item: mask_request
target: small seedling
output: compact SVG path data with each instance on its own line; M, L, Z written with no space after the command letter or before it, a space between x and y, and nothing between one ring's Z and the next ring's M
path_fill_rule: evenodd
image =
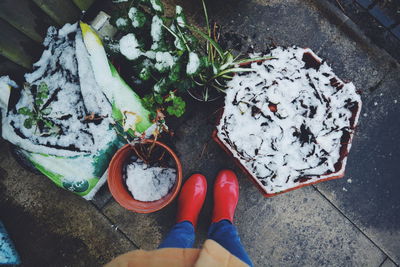
M46 83L42 82L39 86L33 85L34 86L26 85L24 90L30 90L33 98L32 107L23 107L18 109L18 113L29 117L25 119L23 124L25 128L30 129L35 125L35 135L39 129L40 135L48 135L59 134L59 130L58 126L54 124L48 116L51 112L51 108L47 106L50 104L49 95L49 91L48 87Z

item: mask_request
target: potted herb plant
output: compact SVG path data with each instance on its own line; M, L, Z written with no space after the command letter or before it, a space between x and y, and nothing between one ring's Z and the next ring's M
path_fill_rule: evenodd
M161 209L172 202L179 192L182 182L182 167L179 159L173 151L173 150L163 143L153 140L144 139L133 144L128 144L121 148L114 156L109 166L108 183L110 191L117 202L122 206L129 210L140 213L150 213Z

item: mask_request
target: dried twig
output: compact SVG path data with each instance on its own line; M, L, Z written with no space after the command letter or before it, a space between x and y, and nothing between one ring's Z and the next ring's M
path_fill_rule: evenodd
M166 151L163 151L163 152L159 159L157 160L160 161L161 161L165 155Z
M202 159L203 156L205 151L206 151L209 141L209 139L203 146L203 148L199 157L199 160Z
M135 151L136 155L146 164L148 164L149 161L142 155L142 153L137 150L139 149L137 149L135 144L132 144L130 143L131 148Z
M108 117L109 116L104 115L106 116L100 116L96 115L93 111L91 114L84 117L84 121L94 121L101 120Z

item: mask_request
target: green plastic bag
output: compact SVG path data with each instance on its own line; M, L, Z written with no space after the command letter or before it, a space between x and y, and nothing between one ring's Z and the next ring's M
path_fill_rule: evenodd
M60 31L51 26L44 42L45 50L41 58L34 66L34 71L24 76L30 86L21 90L21 97L15 106L8 107L9 96L17 85L6 77L0 78L0 106L2 113L2 137L18 147L19 154L26 158L35 168L48 177L57 185L90 200L106 180L108 165L116 150L124 144L124 139L120 138L115 129L116 122L127 133L139 135L150 135L155 126L149 119L149 112L143 107L140 97L125 83L116 70L109 62L100 39L90 26L82 23L66 24Z

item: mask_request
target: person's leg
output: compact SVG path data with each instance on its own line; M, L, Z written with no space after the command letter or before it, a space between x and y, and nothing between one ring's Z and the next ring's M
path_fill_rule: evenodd
M192 248L194 244L195 238L195 233L193 225L188 221L185 221L178 223L172 228L158 248Z
M250 259L242 245L236 228L233 224L233 219L239 196L239 185L235 173L229 170L221 170L219 173L214 184L214 205L212 223L209 230L208 237L218 243L234 255L252 267L253 265Z
M159 247L160 248L165 248L169 247L178 248L189 248L193 247L195 236L194 232L197 222L198 216L203 205L205 199L207 188L207 183L205 177L200 174L194 174L187 180L183 186L178 199L178 211L176 220L177 224L173 227Z
M253 265L240 240L236 227L228 220L222 220L211 224L208 234L208 238L214 240L231 253L246 263L250 266L254 266Z

